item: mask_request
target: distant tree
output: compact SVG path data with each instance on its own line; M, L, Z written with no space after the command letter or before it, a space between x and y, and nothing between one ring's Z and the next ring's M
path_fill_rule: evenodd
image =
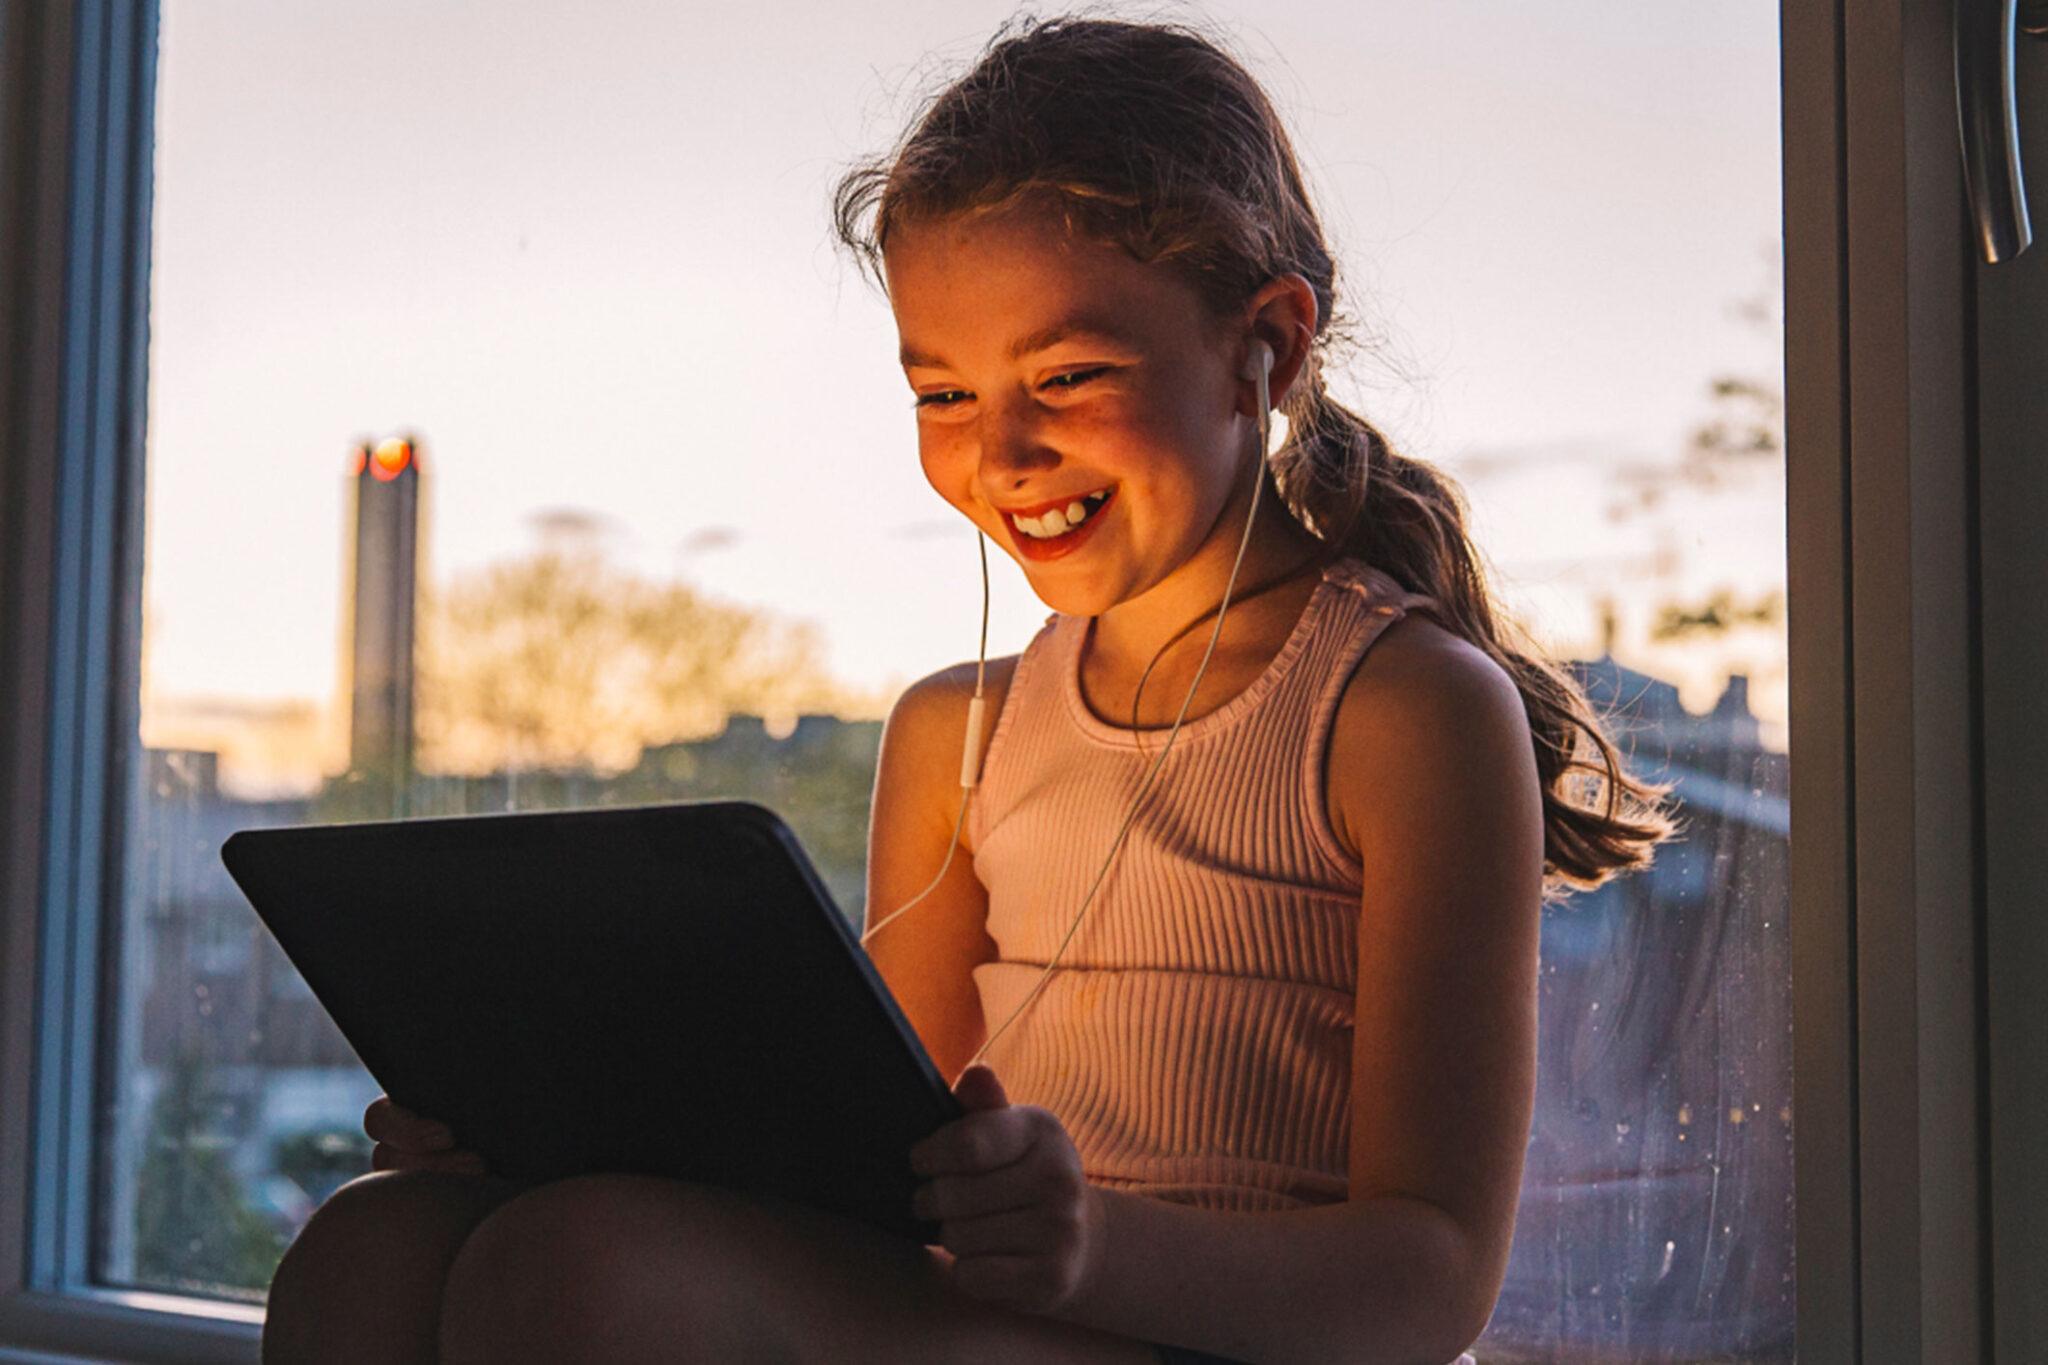
M240 1182L226 1158L227 1139L219 1133L210 1113L206 1062L196 1052L184 1051L169 1064L163 1088L154 1102L148 1127L147 1146L138 1171L135 1239L137 1280L146 1286L240 1297L260 1295L272 1277L285 1247L282 1239L262 1214L244 1203Z
M1745 624L1783 628L1785 601L1782 591L1773 590L1747 604L1737 602L1730 590L1722 588L1702 603L1690 606L1669 600L1660 604L1657 617L1650 629L1651 639L1667 641L1705 635L1720 635Z
M416 680L416 726L419 769L452 773L580 767L613 774L632 767L646 746L715 734L732 711L785 716L837 709L855 700L826 674L815 626L783 621L755 608L717 601L684 583L651 581L609 564L596 547L563 543L456 578L439 591L422 593Z
M1666 463L1630 462L1615 471L1616 494L1605 508L1608 521L1619 522L1659 506L1668 492L1681 487L1713 493L1756 471L1770 471L1782 479L1784 452L1784 398L1775 384L1740 375L1718 375L1709 380L1710 414L1694 426L1677 461Z
M1709 415L1694 424L1676 461L1630 461L1614 471L1615 494L1604 511L1609 522L1623 522L1659 506L1667 493L1684 487L1711 493L1764 472L1783 480L1785 448L1785 399L1776 377L1722 373L1708 379ZM1765 278L1756 292L1731 304L1731 313L1772 339L1782 336L1782 259L1777 242L1764 243Z

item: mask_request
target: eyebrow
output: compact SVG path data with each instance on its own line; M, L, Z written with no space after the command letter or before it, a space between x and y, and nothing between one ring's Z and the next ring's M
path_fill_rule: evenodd
M1123 332L1096 319L1078 317L1061 320L1016 339L1008 349L1008 358L1015 360L1075 337L1102 340L1123 348L1131 348L1136 343ZM903 367L919 366L931 368L943 368L943 360L905 344L898 355Z

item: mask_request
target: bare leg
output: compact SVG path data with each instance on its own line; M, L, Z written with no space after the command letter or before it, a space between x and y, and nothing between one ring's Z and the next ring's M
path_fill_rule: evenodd
M697 1361L881 1364L1048 1362L1151 1365L1151 1347L1132 1338L984 1303L958 1292L939 1275L935 1253L823 1211L658 1177L598 1174L544 1185L502 1205L475 1229L447 1276L441 1358L449 1365L600 1362L625 1365Z
M262 1344L263 1361L304 1365L351 1362L361 1365L435 1365L442 1293L448 1270L469 1233L497 1206L532 1186L528 1183L424 1170L372 1172L339 1188L317 1209L287 1251L270 1286Z

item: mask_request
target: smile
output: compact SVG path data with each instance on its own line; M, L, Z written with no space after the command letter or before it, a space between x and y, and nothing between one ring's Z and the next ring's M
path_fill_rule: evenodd
M1117 488L1113 485L1060 504L1051 504L1038 516L1023 516L1006 510L1001 513L1019 554L1028 559L1041 562L1070 553L1086 541L1114 501Z

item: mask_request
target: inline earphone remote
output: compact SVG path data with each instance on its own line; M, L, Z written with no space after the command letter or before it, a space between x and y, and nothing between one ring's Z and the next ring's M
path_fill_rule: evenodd
M1269 377L1275 354L1265 341L1253 337L1241 376L1257 385L1258 458L1254 461L1253 493L1237 555L1227 581L1207 648L1164 744L1145 775L1104 862L1062 942L1031 991L965 1064L971 1067L1032 1002L1058 965L1058 960L1081 923L1179 729L1215 647L1248 543L1264 480L1262 475L1270 434ZM963 750L961 777L962 797L948 853L931 885L863 933L861 944L928 895L942 880L952 861L972 789L977 784L983 745L982 732L989 595L985 536L978 535L984 592L982 629L975 691L969 706Z

